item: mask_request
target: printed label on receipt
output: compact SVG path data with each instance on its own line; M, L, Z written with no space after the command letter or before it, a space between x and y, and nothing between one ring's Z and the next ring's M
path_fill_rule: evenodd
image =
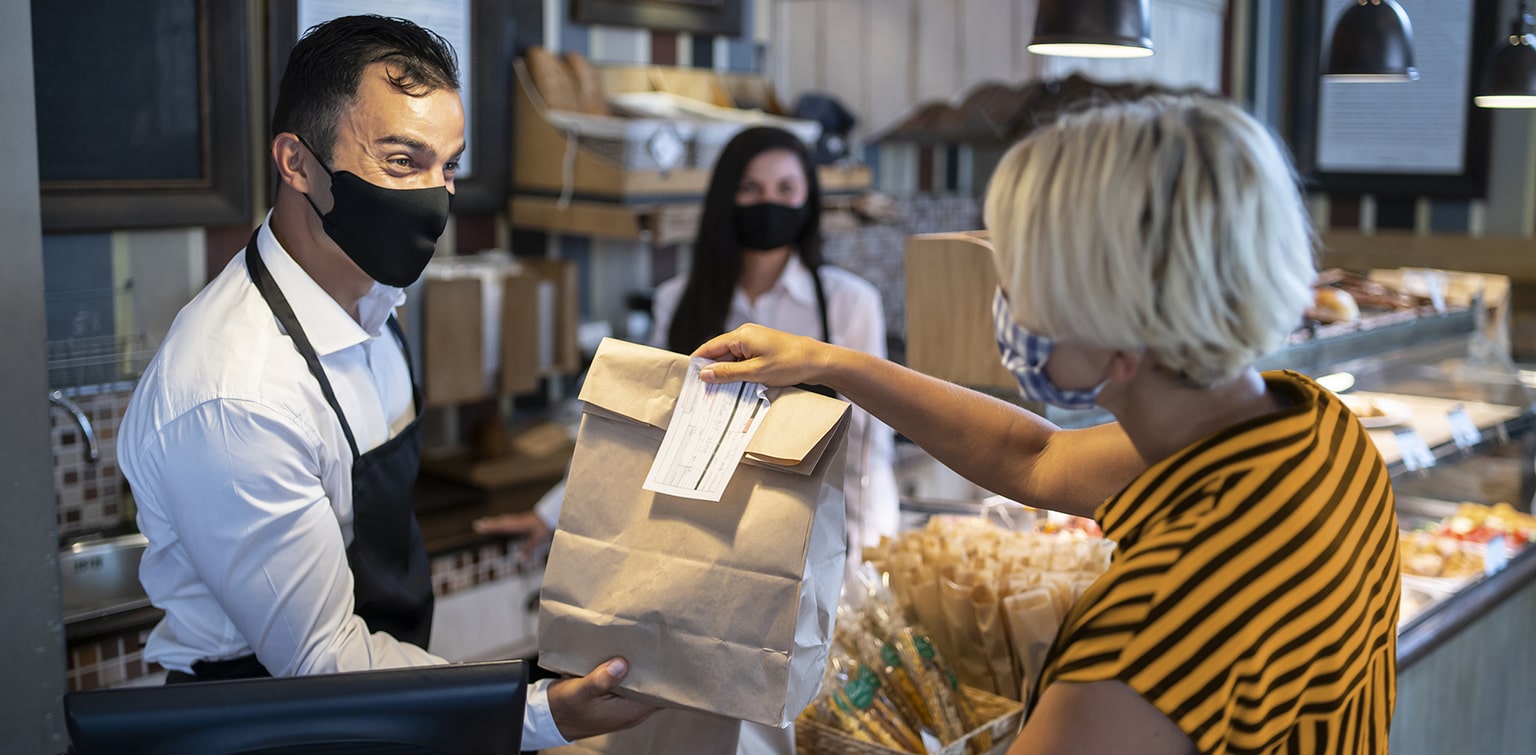
M661 445L643 487L647 490L668 495L719 502L745 451L766 416L769 406L764 385L748 382L705 384L697 378L700 368L713 362L695 357L690 363L686 378Z

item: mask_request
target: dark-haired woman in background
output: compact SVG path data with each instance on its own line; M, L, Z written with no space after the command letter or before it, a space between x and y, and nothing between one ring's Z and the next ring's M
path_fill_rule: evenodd
M854 273L822 263L820 225L822 197L815 167L805 146L793 135L777 128L757 127L742 131L726 145L717 161L705 199L689 271L660 285L655 292L651 345L689 354L709 339L747 323L755 323L886 357L884 314L878 290ZM854 406L844 481L850 560L858 560L861 545L878 543L881 535L894 535L897 529L898 498L892 465L892 430ZM477 533L528 535L525 548L548 542L556 523L564 489L563 483L544 496L533 513L504 515L476 521Z

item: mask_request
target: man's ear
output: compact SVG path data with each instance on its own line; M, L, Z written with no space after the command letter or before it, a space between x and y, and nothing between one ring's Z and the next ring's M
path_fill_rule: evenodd
M294 133L282 132L275 137L271 146L271 152L279 180L297 192L304 194L313 194L319 187L315 185L316 163L312 160L308 150Z

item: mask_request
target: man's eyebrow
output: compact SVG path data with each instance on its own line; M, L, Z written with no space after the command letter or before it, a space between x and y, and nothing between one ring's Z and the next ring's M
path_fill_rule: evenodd
M395 145L404 147L431 155L436 157L436 151L420 139L402 135L393 134L380 137L375 143L381 145ZM461 144L453 154L449 161L458 161L467 148L467 144Z
M378 138L374 143L382 145L394 145L403 146L418 151L435 154L435 150L419 139L402 135L391 134Z

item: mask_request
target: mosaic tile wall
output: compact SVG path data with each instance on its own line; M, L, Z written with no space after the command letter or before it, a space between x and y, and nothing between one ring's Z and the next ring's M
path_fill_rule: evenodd
M528 568L519 565L517 547L509 547L509 541L503 540L473 548L431 558L431 575L434 594L439 598L483 584L521 574Z
M164 671L158 664L144 662L142 650L154 625L131 627L130 629L69 647L66 659L66 677L69 691L161 683ZM509 548L506 540L435 557L430 561L434 593L439 599L478 586L524 574L527 568L518 566L516 547Z
M922 194L895 200L897 221L888 225L860 225L852 227L830 228L825 231L824 256L829 263L848 269L867 279L880 290L885 311L888 335L905 335L905 289L904 258L907 236L919 234L975 230L981 228L981 205L975 197L945 194Z
M70 692L158 683L163 680L164 669L157 664L144 662L143 649L153 626L128 629L122 633L101 638L69 648L66 658L66 675L67 687Z
M131 387L118 388L94 393L76 392L67 394L81 409L92 424L100 456L98 462L87 461L87 444L71 414L60 407L52 406L50 431L54 462L54 482L60 535L64 538L111 529L131 520L134 515L128 497L124 495L125 483L117 463L116 434L131 395Z

